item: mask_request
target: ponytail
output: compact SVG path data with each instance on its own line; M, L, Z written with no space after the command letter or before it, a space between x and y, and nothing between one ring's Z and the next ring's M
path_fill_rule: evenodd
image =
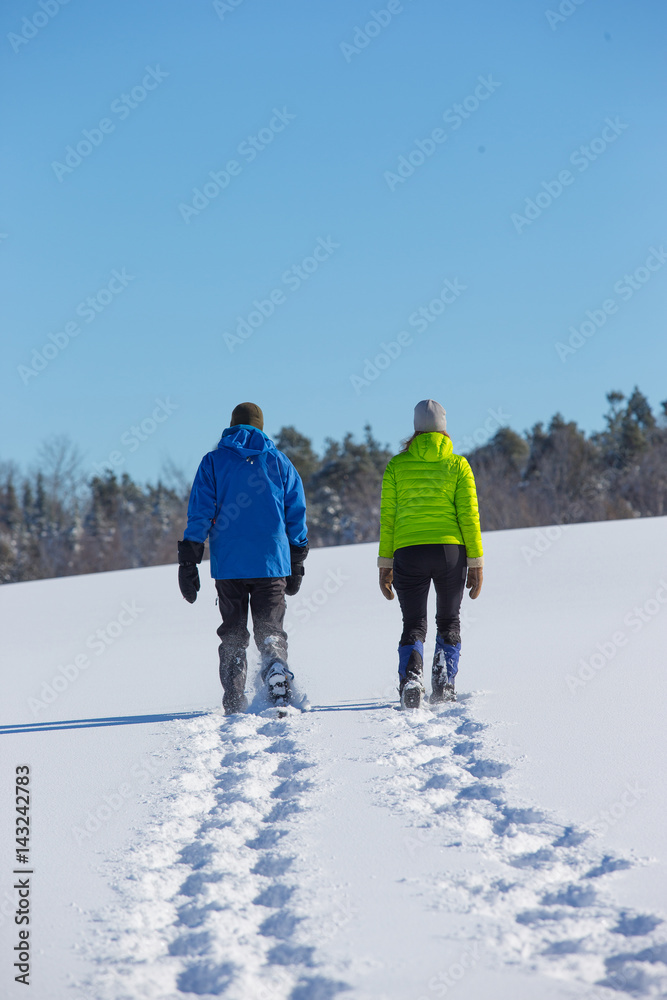
M403 452L408 451L410 446L415 439L420 435L424 433L431 433L433 432L416 431L408 438L401 443L400 451ZM446 432L437 432L442 433L444 437L451 439L450 435Z

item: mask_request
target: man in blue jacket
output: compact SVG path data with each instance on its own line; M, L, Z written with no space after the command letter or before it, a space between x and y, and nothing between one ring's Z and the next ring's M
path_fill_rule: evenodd
M237 405L216 449L202 458L192 487L188 509L188 522L183 540L178 543L180 591L186 600L194 604L200 584L197 566L203 556L205 539L209 538L211 574L216 584L223 624L218 628L223 707L227 715L247 709L245 686L247 670L246 651L250 637L247 627L249 606L252 616L254 638L260 653L262 679L266 682L270 699L278 704L287 704L291 698L290 679L294 678L287 665L287 636L282 626L286 608L285 595L295 595L301 584L308 547L303 484L294 466L263 432L263 411L254 403L242 403Z

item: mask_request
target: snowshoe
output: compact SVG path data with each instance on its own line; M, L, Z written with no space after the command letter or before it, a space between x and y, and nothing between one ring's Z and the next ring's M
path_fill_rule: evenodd
M266 677L267 692L269 700L275 705L278 717L284 717L287 713L287 709L291 702L292 698L292 691L289 682L294 676L284 663L276 662L270 667Z
M401 709L417 709L422 707L425 693L420 679L416 678L410 678L402 685L401 692Z

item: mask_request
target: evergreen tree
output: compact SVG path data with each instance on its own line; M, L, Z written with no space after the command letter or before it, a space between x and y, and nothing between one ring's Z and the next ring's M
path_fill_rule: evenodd
M306 487L319 467L320 461L312 446L311 440L300 433L293 426L281 427L275 440L276 447L286 455L294 465Z
M483 530L624 517L667 515L667 400L662 403L661 418L657 421L646 398L636 387L628 398L618 390L608 393L604 430L589 436L557 412L546 427L540 422L522 436L509 428L502 427L491 440L468 455L477 483ZM184 531L190 484L173 465L155 485L140 485L126 473L119 480L112 470L81 483L77 450L65 438L50 438L40 452L37 468L25 478L13 463L0 464L0 582L11 582L59 575L169 563L175 560L176 543ZM327 439L323 456L318 456L309 439L292 427L282 427L275 442L293 461L304 482L308 508L309 539L312 546L370 541L378 538L382 474L393 452L376 440L369 425L360 443L349 433L340 441Z
M382 446L373 436L371 427L366 425L364 441L356 443L352 434L346 434L341 443L327 438L325 452L319 469L311 480L310 498L312 504L310 518L318 544L344 544L374 540L379 537L379 519L382 476L392 453L386 446Z
M606 428L602 433L593 436L592 440L602 451L606 463L614 468L621 469L637 460L648 447L657 425L656 421L646 397L635 387L625 406L621 405L627 400L621 391L613 391L606 395L610 408L605 416Z

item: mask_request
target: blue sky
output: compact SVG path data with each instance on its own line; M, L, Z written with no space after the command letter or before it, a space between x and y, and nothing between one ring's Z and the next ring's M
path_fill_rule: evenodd
M325 438L372 425L377 438L394 446L410 432L413 404L429 396L445 405L454 442L483 441L503 421L521 431L559 410L589 430L601 426L607 390L642 388L656 410L667 396L665 162L665 72L661 60L667 17L662 2L574 2L391 0L180 2L10 0L1 12L4 53L3 198L0 245L5 275L0 456L28 466L49 434L68 434L81 448L91 471L115 452L116 470L154 480L168 457L192 475L202 454L215 445L235 403L249 399L262 405L269 434L292 423L321 447Z

